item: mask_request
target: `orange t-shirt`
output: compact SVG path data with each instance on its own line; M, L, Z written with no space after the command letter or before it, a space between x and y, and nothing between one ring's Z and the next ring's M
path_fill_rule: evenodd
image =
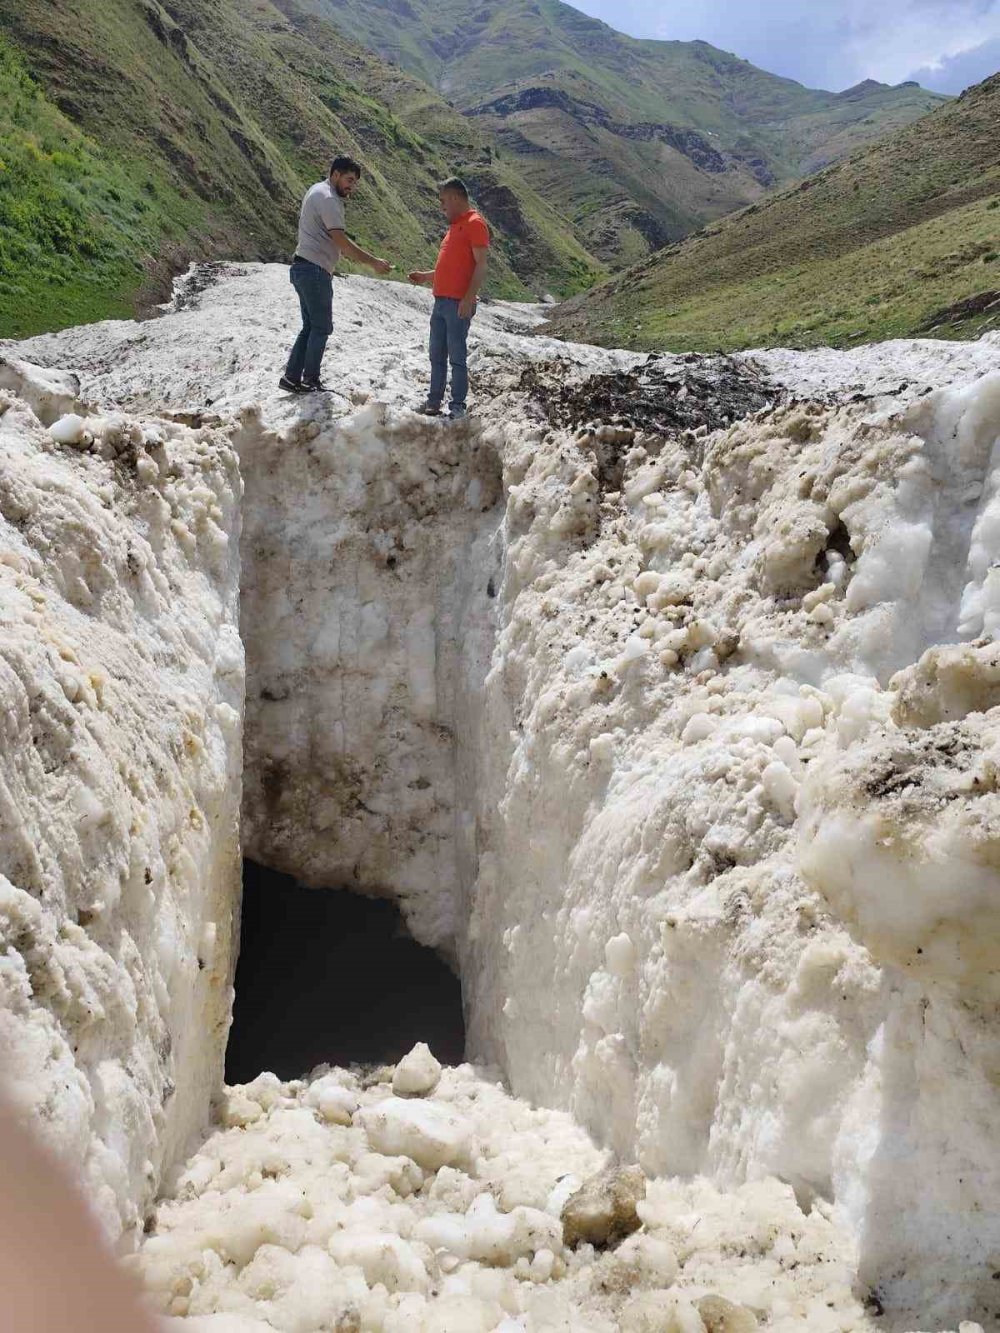
M433 287L433 296L460 300L464 298L472 279L475 267L473 248L488 248L490 244L490 233L487 225L479 213L471 209L451 223L444 238L436 265Z

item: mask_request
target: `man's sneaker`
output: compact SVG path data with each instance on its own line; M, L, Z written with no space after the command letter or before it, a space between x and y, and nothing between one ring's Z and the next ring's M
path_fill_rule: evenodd
M452 406L449 411L449 418L453 421L461 421L466 420L468 416L468 412L466 407Z
M284 374L279 381L279 389L286 392L296 394L304 391L301 381L294 381L290 379Z
M301 388L301 392L312 393L316 392L321 393L328 393L333 392L332 387L325 385L321 380L303 380Z
M430 400L427 400L416 409L419 414L430 417L436 417L441 415L441 407Z

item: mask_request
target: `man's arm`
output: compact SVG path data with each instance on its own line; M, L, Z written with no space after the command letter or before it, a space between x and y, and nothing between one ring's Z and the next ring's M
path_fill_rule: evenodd
M474 315L476 307L478 294L485 279L488 265L489 251L488 247L479 247L473 246L473 254L475 261L475 267L471 281L465 295L459 303L459 316L464 319L470 319Z
M414 271L409 273L408 280L413 284L427 286L432 285L435 277L435 270L429 271Z
M389 273L392 269L392 264L387 260L373 256L356 245L348 236L346 232L340 229L329 229L331 237L337 246L340 252L355 262L371 267L375 272L383 275Z

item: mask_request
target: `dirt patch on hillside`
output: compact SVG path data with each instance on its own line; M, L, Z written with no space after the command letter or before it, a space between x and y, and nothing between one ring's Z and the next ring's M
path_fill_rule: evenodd
M919 331L923 333L934 333L947 326L961 325L965 321L983 315L991 316L1000 321L1000 291L992 290L977 294L938 310L925 320Z

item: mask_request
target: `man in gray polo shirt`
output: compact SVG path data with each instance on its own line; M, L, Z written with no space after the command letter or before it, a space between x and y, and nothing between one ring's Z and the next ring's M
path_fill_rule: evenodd
M383 275L391 271L392 266L387 260L374 257L353 243L346 233L345 203L354 193L362 174L362 167L351 158L340 156L333 160L328 178L312 186L306 194L301 207L297 248L289 276L300 300L303 326L293 347L279 388L292 393L327 391L319 376L327 342L332 330L332 275L341 253Z

